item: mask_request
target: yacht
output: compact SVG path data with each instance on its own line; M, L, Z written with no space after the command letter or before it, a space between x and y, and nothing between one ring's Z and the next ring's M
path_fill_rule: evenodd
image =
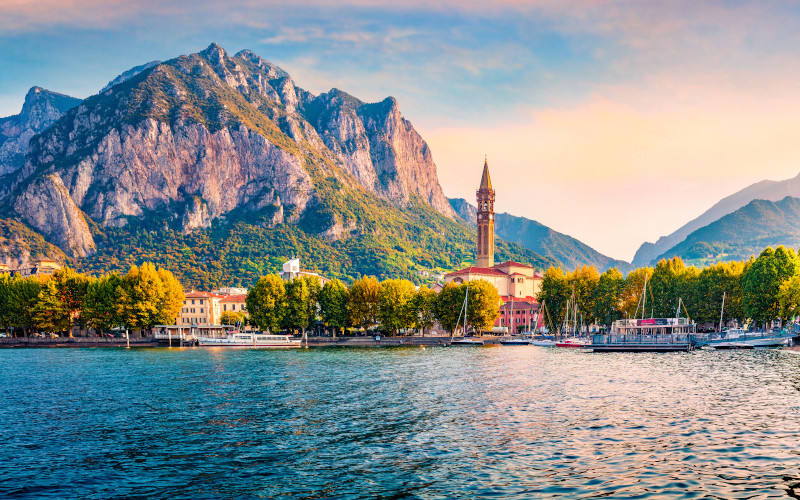
M234 332L223 338L207 337L198 337L198 345L209 347L255 347L260 348L297 347L301 347L302 339L294 338L290 335L276 335L259 332Z

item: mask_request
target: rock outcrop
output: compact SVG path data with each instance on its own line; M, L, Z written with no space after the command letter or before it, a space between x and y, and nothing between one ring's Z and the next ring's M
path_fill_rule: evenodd
M55 174L50 174L38 178L28 185L27 189L17 198L14 207L18 214L31 226L46 236L62 249L74 256L83 257L93 252L95 248L95 243L86 220L59 176Z
M50 126L66 112L80 103L80 99L53 92L37 87L32 87L27 94L20 114L0 119L0 176L16 171L23 166L25 157L29 150L30 139L35 135L42 132Z
M200 53L134 69L111 82L105 91L87 99L30 142L26 163L0 193L9 195L14 210L27 222L73 256L90 254L94 246L83 212L102 227L120 227L160 209L179 210L173 215L185 232L209 227L213 220L233 211L264 213L272 224L299 222L309 205L335 211L328 198L337 194L320 186L338 185L350 189L361 187L402 208L417 199L450 218L455 215L440 187L429 148L410 123L402 117L395 98L369 105L336 89L317 97L298 87L286 72L246 50L232 57L215 43ZM357 231L352 211L328 217L317 219L312 231L333 241Z

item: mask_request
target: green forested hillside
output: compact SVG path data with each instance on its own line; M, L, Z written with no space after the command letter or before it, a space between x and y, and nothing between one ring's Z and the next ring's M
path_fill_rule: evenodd
M708 225L693 232L683 241L658 257L656 260L678 256L689 264L702 266L721 261L746 260L752 255L759 255L764 248L782 245L792 248L800 247L800 198L787 197L779 201L756 200Z

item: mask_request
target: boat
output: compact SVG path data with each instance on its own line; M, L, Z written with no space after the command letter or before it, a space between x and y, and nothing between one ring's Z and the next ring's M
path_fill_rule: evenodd
M643 293L633 318L620 319L613 323L611 332L593 335L590 347L594 352L660 352L691 351L695 346L696 323L692 322L689 317L681 317L682 298L679 298L675 318L643 318L634 319L638 312L641 304L643 317L646 305L646 294L647 278L645 277Z
M454 338L451 336L450 346L483 346L484 342L482 338L468 335L458 338ZM465 297L456 325L453 331L455 332L458 328L460 322L463 314L464 321L463 330L465 333L468 331L466 323L467 319L469 288L469 282L467 282Z
M535 346L546 347L553 347L557 344L555 340L547 339L539 339L537 340L532 340L530 343Z
M480 346L484 345L484 340L478 337L473 337L463 337L454 339L451 341L451 345L460 346Z
M726 342L721 342L717 343L712 346L715 349L754 349L755 346L745 342L731 341Z
M758 347L781 347L788 344L789 340L792 338L792 334L787 332L757 332L747 331L741 328L733 328L712 334L697 341L698 345L724 349L737 348L746 348L744 347L732 347L746 344L753 348Z
M301 339L294 338L290 335L276 335L259 332L234 332L225 337L198 337L198 345L208 347L229 347L284 348L301 347Z
M588 338L578 337L571 337L569 338L554 342L554 347L573 348L583 348L589 346L590 342Z
M531 340L526 338L521 337L511 338L504 339L500 341L500 344L505 345L531 345Z

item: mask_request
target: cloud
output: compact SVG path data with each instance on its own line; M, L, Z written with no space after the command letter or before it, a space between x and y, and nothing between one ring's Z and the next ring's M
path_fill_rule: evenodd
M800 129L800 99L788 88L779 93L768 94L731 87L687 91L692 95L662 97L636 87L616 87L569 107L532 110L527 121L485 127L478 125L432 129L422 127L439 169L439 177L449 196L462 196L472 201L484 153L488 155L494 185L498 192L498 209L535 219L559 231L576 236L606 254L629 260L645 237L652 241L690 221L723 197L764 178L782 179L796 176L800 171L800 154L796 131Z

